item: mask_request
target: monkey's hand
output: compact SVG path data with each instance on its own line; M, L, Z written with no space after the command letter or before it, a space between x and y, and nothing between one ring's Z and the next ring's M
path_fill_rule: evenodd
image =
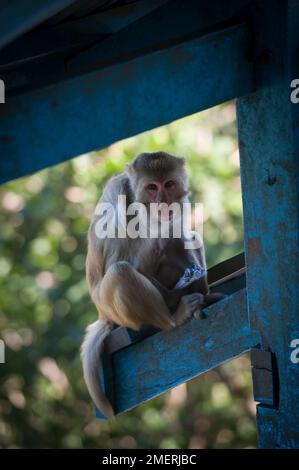
M201 310L203 306L204 308L205 302L205 296L200 293L194 293L188 294L183 296L175 313L174 317L176 325L180 325L193 315L200 319L202 314Z
M202 308L208 307L209 306L221 300L227 296L227 295L220 292L217 292L213 293L204 295L204 298ZM196 312L194 315L194 317L198 319L202 319L206 317L200 308L200 311Z

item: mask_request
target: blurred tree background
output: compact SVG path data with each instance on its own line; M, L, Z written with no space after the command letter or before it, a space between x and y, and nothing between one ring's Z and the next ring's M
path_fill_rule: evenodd
M79 353L79 349L85 327L96 319L97 313L88 295L84 269L86 250L86 236L90 218L104 184L110 176L123 171L125 164L142 151L162 150L187 157L193 201L204 203L204 236L208 267L243 250L242 210L234 103L228 103L112 145L104 150L90 153L37 174L8 183L0 188L1 223L0 242L0 337L6 342L6 364L0 364L0 447L51 448L240 448L256 446L255 407L252 398L250 366L247 355L243 356L150 401L120 416L113 423L97 421L83 381Z

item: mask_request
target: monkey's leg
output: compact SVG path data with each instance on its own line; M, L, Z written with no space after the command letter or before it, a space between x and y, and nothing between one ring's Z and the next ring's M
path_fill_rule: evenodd
M162 329L170 329L175 326L175 322L159 290L144 276L135 269L126 261L117 262L110 266L101 282L97 298L97 305L104 318L137 331L142 325L149 324Z
M144 276L137 271L127 262L118 262L110 266L101 283L100 287L98 307L106 319L135 330L138 330L143 324L149 324L162 329L170 329L182 323L194 313L198 308L203 296L200 294L191 294L183 297L180 302L178 307L172 316L159 290Z

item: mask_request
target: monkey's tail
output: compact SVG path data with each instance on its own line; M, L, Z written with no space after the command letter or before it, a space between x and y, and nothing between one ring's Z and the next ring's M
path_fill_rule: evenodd
M83 343L81 347L81 357L83 368L84 378L90 395L95 404L102 413L109 418L114 417L114 410L108 399L101 388L100 384L98 370L99 372L99 362L103 353L104 341L105 339L113 329L113 324L101 320L99 320L88 326Z

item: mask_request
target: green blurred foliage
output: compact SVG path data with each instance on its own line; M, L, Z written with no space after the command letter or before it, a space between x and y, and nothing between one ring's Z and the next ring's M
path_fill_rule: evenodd
M94 410L86 391L82 376L79 351L85 327L96 319L97 313L89 297L85 280L84 266L86 251L86 236L90 217L105 183L110 176L123 171L126 163L140 152L162 150L187 157L193 201L204 203L204 237L209 267L243 250L242 207L240 189L238 151L236 141L235 108L232 102L115 144L106 149L81 156L71 161L2 186L0 196L1 249L0 262L0 333L6 344L6 364L0 366L0 447L55 448L227 448L252 447L256 445L255 408L252 398L249 360L246 355L176 388L120 416L113 422L100 422L94 418Z

